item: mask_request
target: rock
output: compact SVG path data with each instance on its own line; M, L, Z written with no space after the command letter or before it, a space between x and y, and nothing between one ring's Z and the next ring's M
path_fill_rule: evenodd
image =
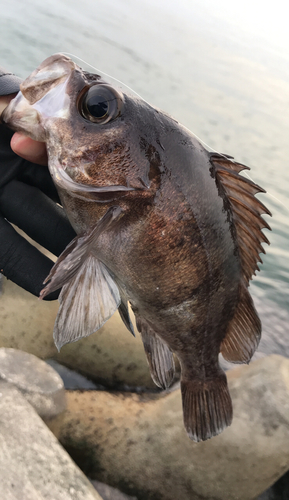
M124 494L118 490L108 485L95 480L93 480L92 483L95 488L102 497L103 500L139 500L135 497L129 496Z
M262 494L255 500L288 500L289 498L289 471L283 475L278 481Z
M57 361L53 359L48 359L44 361L49 365L58 373L62 380L64 385L65 389L76 390L76 389L97 390L103 390L104 387L89 380L84 376L75 371L68 368Z
M3 280L3 292L0 303L0 322L1 326L0 333L0 347L10 347L31 353L42 359L56 355L57 351L54 344L52 335L53 327L58 308L58 301L48 302L41 301L5 278Z
M0 348L0 379L15 385L42 418L47 419L54 417L63 411L66 406L64 385L62 380L55 370L44 362L33 355L16 349L8 348Z
M271 492L271 488L268 490L267 490L256 499L254 500L274 500L274 496L272 496Z
M53 341L53 329L58 307L58 301L48 302L42 301L4 278L3 283L3 292L0 303L0 347L10 347L31 353L42 359L55 357L61 363L90 377L95 379L100 383L108 387L124 386L135 387L139 386L154 389L155 386L151 379L149 370L140 335L134 338L124 325L118 313L114 314L112 318L97 332L77 342L64 346L58 354Z
M92 335L77 342L65 345L56 357L59 362L84 374L95 379L99 383L107 387L112 388L127 386L132 388L139 387L157 389L151 378L142 342L139 333L134 337L126 328L117 312L106 322L102 328Z
M228 372L229 385L234 407L234 423L220 435L204 443L195 443L189 440L183 428L180 391L162 395L113 394L105 392L67 392L68 409L48 424L53 431L74 458L81 457L84 469L92 477L117 487L141 500L179 500L253 500L289 469L289 359L274 355L257 361L248 366L243 366Z
M55 357L58 361L68 367L92 378L97 382L109 388L134 388L138 387L155 390L155 386L151 379L141 339L138 333L135 339L128 331L117 313L97 332L88 337L77 342L64 346L58 354L55 348L52 335L54 323L58 308L58 301L48 302L40 301L35 297L4 278L0 306L0 347L13 347L33 354L42 359ZM254 359L273 353L289 356L289 342L287 332L289 317L288 311L283 310L275 304L255 297L254 300L262 321L263 327L262 339ZM235 366L222 360L223 366L227 369ZM272 317L274 317L273 327L272 329Z
M73 462L31 406L16 388L5 382L0 382L0 470L1 500L101 500L101 496L96 492L90 482Z

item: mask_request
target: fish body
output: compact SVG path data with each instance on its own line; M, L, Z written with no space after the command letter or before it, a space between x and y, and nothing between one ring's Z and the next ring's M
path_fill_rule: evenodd
M218 363L219 351L231 362L248 362L257 347L261 332L261 325L248 290L248 283L258 267L259 253L263 251L262 241L268 242L261 229L268 226L260 214L270 212L253 196L262 189L238 174L244 167L226 156L211 153L186 129L169 116L136 97L127 95L108 84L99 76L85 72L66 56L59 54L46 59L21 85L21 91L4 112L3 120L11 127L47 144L50 171L65 210L78 235L62 254L49 275L42 296L62 286L60 307L54 333L57 346L93 333L118 309L128 329L133 331L127 306L128 300L136 317L137 327L141 334L153 379L158 386L166 388L172 383L174 372L173 352L178 357L181 367L181 383L185 427L190 437L196 441L208 439L222 431L232 421L232 406L225 375Z

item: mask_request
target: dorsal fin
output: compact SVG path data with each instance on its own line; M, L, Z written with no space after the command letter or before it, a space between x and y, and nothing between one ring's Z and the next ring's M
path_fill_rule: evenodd
M226 360L231 362L240 363L249 362L257 347L260 340L261 330L261 324L250 295L247 289L250 280L258 269L258 262L262 262L259 253L265 253L262 242L270 243L262 231L263 228L271 229L268 224L260 215L264 213L270 215L270 211L254 196L257 192L266 192L255 183L239 175L241 171L249 168L223 155L212 154L210 160L213 168L212 172L216 180L219 191L224 200L225 208L230 212L238 247L242 270L242 278L239 293L239 301L234 316L230 322L225 337L222 342L220 350Z
M249 168L223 155L213 153L210 157L210 161L213 167L212 172L216 180L219 191L221 196L226 199L226 205L229 207L234 225L241 263L243 277L247 286L258 267L258 262L262 262L259 253L265 253L262 242L269 244L267 237L262 233L263 228L271 229L267 223L261 216L263 213L271 215L270 211L254 196L259 192L265 192L262 188L253 182L239 175L241 171Z

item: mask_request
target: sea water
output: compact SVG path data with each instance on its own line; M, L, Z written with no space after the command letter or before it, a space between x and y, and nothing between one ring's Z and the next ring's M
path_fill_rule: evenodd
M174 1L132 0L52 0L45 2L38 0L11 0L7 3L2 0L0 24L0 64L24 78L44 59L55 52L71 52L130 86L147 101L171 114L200 138L214 150L234 156L236 160L251 167L250 177L271 194L258 195L273 213L273 218L266 217L273 230L268 235L272 246L266 248L264 263L251 284L252 294L260 301L267 300L276 304L284 311L289 309L289 151L288 144L289 122L289 38L282 22L282 11L278 11L280 26L265 8L254 10L255 0L245 1L239 9L227 0L182 0Z

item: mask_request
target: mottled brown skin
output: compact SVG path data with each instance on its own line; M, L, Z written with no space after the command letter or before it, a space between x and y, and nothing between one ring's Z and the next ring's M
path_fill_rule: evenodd
M212 377L219 371L218 358L221 343L238 301L238 292L241 273L238 252L234 240L229 211L224 208L224 200L219 194L210 160L210 155L194 137L174 120L138 99L125 96L122 115L106 125L90 123L80 115L72 98L71 105L71 117L69 121L55 120L55 139L51 138L48 147L49 155L55 155L54 140L59 154L59 162L67 162L69 175L77 182L102 186L122 184L134 187L136 191L114 195L108 194L109 202L86 202L60 190L60 197L73 226L79 232L91 227L104 215L109 206L118 205L125 211L117 226L103 234L95 251L96 255L112 272L117 282L124 287L135 314L145 319L177 355L182 365L182 377L206 379ZM71 84L75 97L85 84L79 74L71 76ZM89 180L82 172L84 164Z

